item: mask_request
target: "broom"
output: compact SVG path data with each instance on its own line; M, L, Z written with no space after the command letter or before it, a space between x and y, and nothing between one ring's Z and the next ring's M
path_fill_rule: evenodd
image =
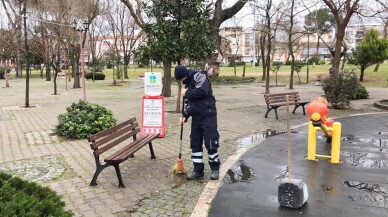
M183 129L183 122L181 123L180 138L180 142L179 153L177 161L173 168L173 173L178 174L185 174L187 173L187 169L184 166L182 156L182 147ZM184 110L185 99L183 96L182 109L182 116L183 118Z

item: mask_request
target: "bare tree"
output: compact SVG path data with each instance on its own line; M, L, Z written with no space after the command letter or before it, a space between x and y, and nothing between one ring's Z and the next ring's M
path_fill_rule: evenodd
M266 64L262 68L266 71L263 71L266 82L266 89L265 93L270 93L270 74L272 58L273 44L276 37L276 33L280 22L281 22L283 14L279 12L282 4L281 2L279 5L274 5L273 0L266 0L266 2L261 5L258 5L259 13L263 19L263 27L261 31L263 35L262 41L261 48L264 52L264 46L266 51L264 55L262 51L263 58L263 65Z
M22 9L22 5L24 0L13 0L15 1L7 0L1 0L6 15L8 19L8 22L11 28L10 29L12 32L13 37L12 38L13 49L15 50L15 63L16 77L22 77L22 67L20 61L20 55L22 51L23 47L22 46L22 19L21 19L23 11Z
M337 29L336 34L336 40L335 44L332 70L329 72L338 72L342 54L343 54L342 50L345 33L346 28L353 14L359 10L359 6L360 0L340 0L336 1L332 0L322 0L327 5L334 17L336 24Z
M110 33L113 34L116 50L118 56L123 56L124 70L124 78L128 79L128 67L131 60L132 53L134 49L136 42L142 34L141 30L136 26L136 22L133 17L129 16L126 9L126 6L122 4L117 4L113 2L111 7L109 7L111 11L107 14L107 18L109 22L110 29Z
M287 18L284 28L287 33L288 43L288 49L289 55L291 58L291 69L290 76L289 89L293 89L293 82L295 67L295 43L301 36L301 27L296 25L296 21L297 21L296 17L308 9L299 6L301 5L295 0L290 0L289 2L289 6L284 8L286 9L284 14Z
M377 13L375 17L376 18L378 18L378 21L384 25L383 33L382 34L384 38L387 38L388 36L388 0L376 0L377 4L377 7L375 11ZM377 63L374 69L374 72L378 72L380 65L380 63Z

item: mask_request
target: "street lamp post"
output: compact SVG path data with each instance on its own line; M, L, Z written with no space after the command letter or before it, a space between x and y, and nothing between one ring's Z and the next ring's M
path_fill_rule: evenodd
M85 81L84 62L84 53L83 36L83 32L85 32L86 33L89 27L89 23L85 21L84 23L83 21L83 26L81 27L77 26L77 22L75 20L73 23L73 29L78 32L79 36L80 54L81 67L82 79L83 98L84 101L86 101L86 88Z
M309 38L310 32L306 33L308 34L308 43L307 58L307 83L309 83Z

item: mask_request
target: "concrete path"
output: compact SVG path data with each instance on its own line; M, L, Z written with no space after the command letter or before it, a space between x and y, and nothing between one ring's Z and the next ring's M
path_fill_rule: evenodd
M209 179L209 170L207 166L205 178L197 182L188 182L182 177L177 177L171 173L171 167L175 164L179 145L179 126L177 122L179 114L174 113L176 98L172 97L165 100L167 134L165 138L155 140L154 145L157 160L150 160L148 150L141 150L135 157L122 164L122 176L127 187L123 189L117 188L117 179L113 168L104 170L98 180L98 186L90 188L89 183L95 170L94 158L87 140L67 140L56 136L54 131L58 115L64 113L66 108L72 103L82 99L82 89L73 89L70 82L66 91L64 79L58 79L58 95L53 95L53 82L45 81L39 78L32 78L30 82L30 108L24 108L25 98L25 79L10 79L11 88L4 88L4 81L0 80L0 151L0 169L40 183L50 187L62 195L68 209L72 210L76 216L190 216L194 209ZM263 117L266 111L263 95L264 88L258 82L240 85L213 85L219 116L219 129L221 136L220 161L225 162L239 150L253 146L252 135L258 137L269 130L275 131L285 129L285 111L280 108L278 121L272 112L267 120ZM87 81L86 85L87 101L110 108L119 122L134 116L141 122L141 98L143 94L143 85L141 80L129 80L121 86L111 86L112 81ZM335 117L341 117L356 113L375 111L381 111L372 106L374 100L384 99L386 88L372 88L370 94L372 99L357 101L352 104L353 108L345 111L333 111L331 115ZM303 99L310 100L322 94L321 88L313 85L299 85L295 87ZM190 125L184 125L184 146L183 155L186 167L191 168L189 144ZM300 110L292 118L292 125L304 124L307 120ZM271 88L271 92L284 92L289 91L286 87ZM173 84L173 96L177 89Z

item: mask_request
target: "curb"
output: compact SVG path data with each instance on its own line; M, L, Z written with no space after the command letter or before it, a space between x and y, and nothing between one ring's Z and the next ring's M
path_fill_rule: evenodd
M239 149L225 161L220 169L220 178L216 181L211 180L207 183L198 200L190 217L207 217L211 206L211 203L218 191L221 186L226 173L233 164L240 159L241 156L247 152L247 151L255 146L259 145L266 139L263 139L246 146ZM338 118L343 118L348 117L365 115L378 114L388 113L388 112L372 112L370 113L366 113L352 114L347 116L341 117L335 117ZM293 126L290 128L293 129L298 128L306 125L309 123L306 123Z
M204 217L208 216L208 214L210 207L212 201L217 193L218 190L221 186L224 178L227 172L234 163L245 153L250 149L253 147L258 145L262 143L265 139L262 139L255 142L244 147L240 148L223 163L220 169L220 176L218 180L211 180L207 183L198 200L191 215L191 217Z
M388 105L386 104L381 103L384 101L384 102L388 102L388 100L379 100L381 101L376 101L374 102L374 106L378 108L388 110Z

